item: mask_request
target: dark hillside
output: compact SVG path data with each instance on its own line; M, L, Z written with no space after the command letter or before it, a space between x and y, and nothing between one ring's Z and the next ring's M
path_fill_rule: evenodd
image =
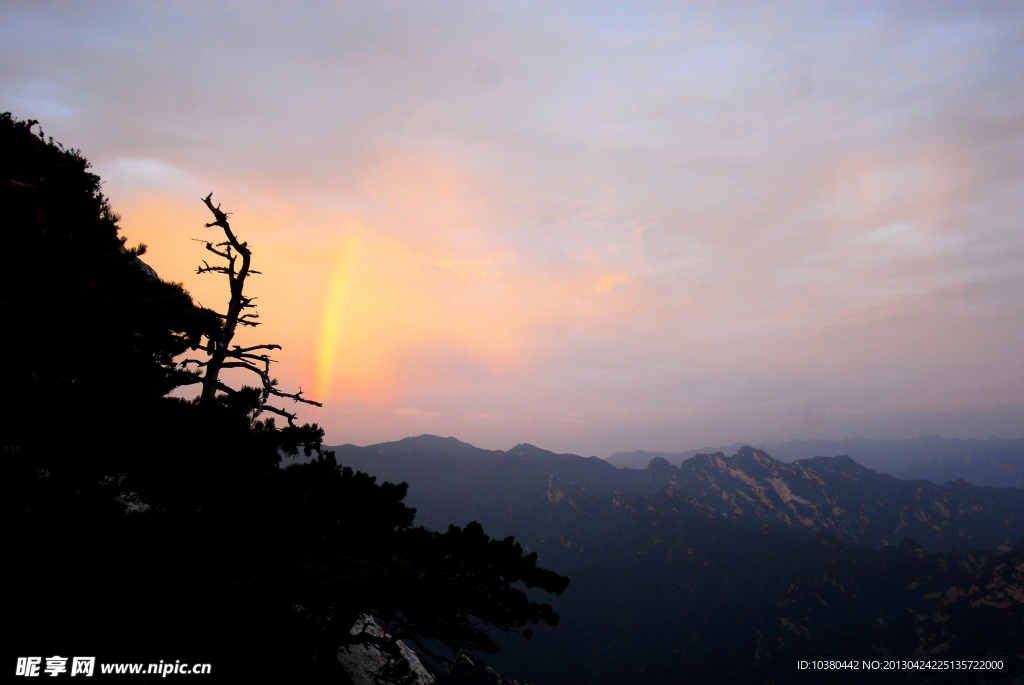
M645 470L617 469L600 459L556 454L524 444L505 452L481 450L451 438L423 436L366 447L347 445L335 448L340 461L393 482L410 482L409 500L426 526L438 528L477 519L505 534L519 534L511 524L527 510L538 516L544 507L587 494L620 492L653 494L668 485L715 516L753 525L769 522L800 537L826 531L847 542L879 548L912 538L931 551L967 551L980 548L1007 550L1024 535L1024 490L976 486L962 481L938 485L925 481L905 481L871 470L846 457L821 457L784 464L762 451L745 446L730 458L721 453L698 455L677 467L660 458L653 459Z
M1022 549L1005 543L1010 537L1024 538L1020 515L1024 493L956 483L943 486L898 480L841 457L810 459L786 465L748 447L729 458L721 454L695 456L680 468L656 457L645 470L615 470L589 459L520 446L506 452L477 450L457 441L423 436L364 448L344 446L337 452L372 473L410 483L408 499L429 527L476 518L496 533L514 535L547 565L574 580L555 606L563 618L557 630L541 629L533 642L509 644L487 661L504 674L537 685L561 683L692 683L802 682L794 666L797 658L885 658L994 656L1016 667L1024 657L1019 640L1024 596ZM930 551L913 541L913 534L925 538ZM1006 682L1007 671L991 682Z
M338 649L371 644L397 659L400 640L490 651L497 647L485 628L528 635L532 625L559 621L549 605L526 598L520 587L561 593L569 580L542 568L513 541L493 540L477 525L436 532L413 526L414 512L403 504L405 490L342 467L321 447L323 430L272 404L277 399L316 403L280 388L271 373L273 343L233 342L236 330L255 325L255 302L243 292L253 250L231 230L228 213L208 197L201 199L216 220L205 225L225 241L205 243L206 259L197 271L228 277L225 315L195 305L181 284L163 281L139 259L145 247L126 249L114 215L84 157L32 129L39 124L0 114L0 228L0 310L5 327L0 343L5 369L0 425L4 472L5 546L12 550L4 615L9 627L8 658L93 654L102 663L212 663L214 672L195 681L346 682ZM218 372L225 368L249 370L251 386L232 387ZM351 628L366 616L389 626L389 637ZM309 462L279 469L280 456L301 453ZM190 387L198 392L192 401L171 395L172 390Z

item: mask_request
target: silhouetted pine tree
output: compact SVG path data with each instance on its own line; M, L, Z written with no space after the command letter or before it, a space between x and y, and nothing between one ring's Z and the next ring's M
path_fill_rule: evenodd
M569 580L541 568L512 539L490 540L477 523L440 534L413 527L415 511L402 504L407 485L377 484L372 477L338 466L332 453L320 451L323 430L314 424L296 425L293 414L268 403L273 397L305 401L300 392L282 393L269 373L273 345L233 346L234 328L252 320L251 302L243 292L252 252L232 234L226 214L205 199L227 241L208 245L227 265L202 268L231 276L230 308L224 316L195 305L181 284L162 281L139 258L146 246L127 249L98 179L81 153L32 132L35 121L19 121L7 113L0 115L0 212L4 250L0 251L0 303L5 329L0 348L6 368L0 429L4 458L9 556L12 560L7 623L17 629L9 648L14 655L95 655L102 661L210 661L217 675L242 677L256 672L293 681L336 676L339 644L368 641L394 652L396 639L491 651L497 648L485 626L529 634L529 624L558 622L550 606L529 601L516 584L562 593ZM230 388L218 373L236 364L257 373L259 387ZM389 638L348 632L362 613L387 623ZM279 469L280 454L301 450L318 455L308 464ZM194 402L168 396L173 389L195 384L203 388ZM282 428L266 412L286 418ZM191 361L176 361L191 350Z

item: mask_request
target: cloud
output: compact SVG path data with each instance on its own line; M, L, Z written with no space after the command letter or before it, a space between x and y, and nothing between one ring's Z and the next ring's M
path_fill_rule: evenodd
M891 432L891 416L907 415L908 432L929 425L923 414L975 416L945 423L964 433L1018 433L1024 417L1024 379L1013 372L1024 343L1024 208L1024 97L1019 32L1024 10L1014 5L774 5L592 6L440 4L283 7L273 3L194 5L128 3L105 6L11 4L0 10L0 99L19 116L42 119L46 133L82 149L101 173L130 240L144 240L159 273L183 281L205 304L223 300L218 284L193 278L194 244L206 219L196 198L214 189L254 244L265 273L257 283L266 334L283 343L281 381L316 388L329 402L315 417L336 442L398 438L413 428L504 447L524 440L579 452L669 448L797 435L810 430ZM805 421L803 407L828 407L827 422ZM979 419L978 406L989 406L996 422Z

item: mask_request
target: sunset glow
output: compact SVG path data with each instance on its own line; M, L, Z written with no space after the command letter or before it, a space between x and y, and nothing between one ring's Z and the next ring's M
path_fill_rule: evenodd
M350 285L359 249L358 240L350 237L339 251L331 276L323 310L317 360L317 378L316 397L329 398L335 371L335 364L342 338L342 330L352 317L348 315ZM339 352L345 360L355 361L355 356L350 344Z
M253 250L261 327L242 333L246 341L282 344L275 371L284 386L307 389L325 408L299 407L301 418L325 425L329 443L363 444L428 432L502 449L523 441L584 454L806 437L1020 436L1024 420L1024 91L1021 87L1020 6L877 6L870 12L810 4L660 7L596 5L586 12L512 4L319 7L284 18L278 4L223 3L212 8L135 4L93 6L5 6L0 109L41 121L45 133L82 149L104 181L129 243L148 243L146 259L164 279L180 281L202 304L221 309L228 297L222 279L194 274L210 231L200 198L213 191Z

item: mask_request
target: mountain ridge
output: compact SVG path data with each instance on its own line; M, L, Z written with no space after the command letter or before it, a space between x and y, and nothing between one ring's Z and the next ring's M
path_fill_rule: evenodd
M577 682L587 685L693 683L802 682L794 665L799 658L1000 658L1008 664L991 682L1010 682L1024 658L1024 527L1020 523L1024 491L954 483L940 486L923 481L902 481L868 468L847 457L814 458L787 464L747 445L732 456L711 452L677 466L657 456L643 469L619 469L599 459L553 453L524 443L507 450L481 450L465 443L430 436L364 447L340 446L337 461L385 480L409 482L407 502L417 508L416 523L439 529L477 519L493 537L512 536L546 566L571 578L569 589L554 604L562 619L557 628L539 626L534 640L502 640L502 651L487 658L499 672L536 685Z
M929 435L912 439L882 440L851 438L840 440L793 440L776 444L759 444L753 446L773 455L777 460L788 463L817 456L847 455L866 466L901 479L926 479L938 484L961 479L979 485L1024 488L1024 438L1006 439L992 437L985 439L958 439ZM651 458L660 457L676 465L698 454L720 452L730 455L745 445L737 443L716 448L709 447L673 453L643 451L617 452L606 459L612 464L621 468L644 468Z
M869 468L844 455L803 459L787 464L758 449L746 445L730 457L721 452L698 454L677 466L657 456L643 469L620 469L598 458L556 453L524 443L507 450L484 450L454 439L427 435L363 447L344 445L334 448L339 462L389 481L411 483L407 502L418 509L420 522L438 529L498 510L510 511L514 503L525 501L528 494L542 492L552 502L584 493L640 493L650 495L669 486L706 514L750 524L771 523L802 537L826 531L849 543L879 548L912 538L931 551L968 551L981 547L1006 551L1024 534L1024 490L980 486L961 481L937 485L925 480L902 480ZM511 520L507 515L503 521L481 521L503 530Z

